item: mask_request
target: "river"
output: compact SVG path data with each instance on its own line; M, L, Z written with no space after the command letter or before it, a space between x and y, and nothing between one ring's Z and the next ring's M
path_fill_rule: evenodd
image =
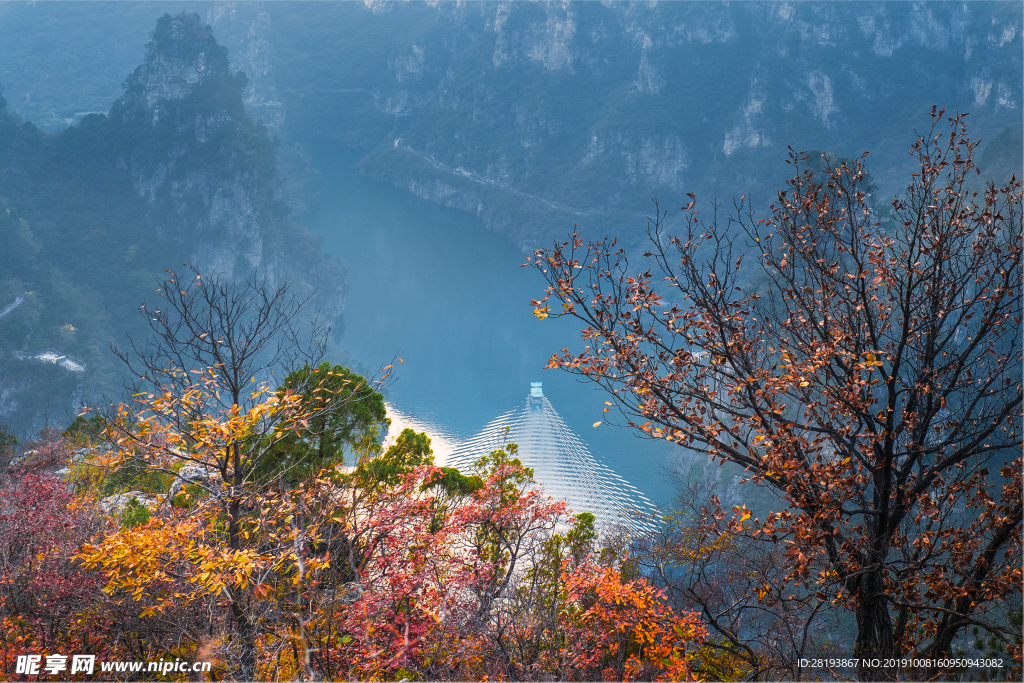
M657 502L667 502L673 491L664 473L674 447L635 437L629 429L607 425L591 426L603 416L605 394L566 373L543 368L551 353L578 340L578 327L568 320L539 320L533 316L529 300L543 295L543 281L532 269L520 267L526 256L509 240L484 228L474 216L427 202L390 185L377 182L355 173L361 152L329 143L312 144L314 165L320 175L321 198L318 212L302 219L322 239L324 251L337 257L347 267L349 288L344 318L345 329L337 343L365 368L379 368L398 356L397 379L387 390L388 402L407 417L454 441L472 435L499 414L519 405L528 396L531 381L543 381L545 394L569 426L589 445L591 452Z

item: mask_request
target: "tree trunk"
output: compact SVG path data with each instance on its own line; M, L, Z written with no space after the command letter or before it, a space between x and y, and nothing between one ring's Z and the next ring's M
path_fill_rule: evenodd
M240 674L239 679L245 681L255 680L255 642L256 638L255 629L245 612L240 598L232 592L231 609L233 619L237 625L239 639L241 644L239 655Z
M890 614L880 571L867 573L863 578L860 587L860 599L856 610L857 632L855 656L858 660L858 679L864 681L887 681L896 680L897 668L885 665L887 660L894 657L894 639L892 619Z
M238 590L229 591L231 601L230 606L232 619L237 625L240 646L239 659L241 680L254 680L256 660L255 661L256 637L255 628L245 612L244 605L244 598L238 594ZM228 505L228 522L229 545L232 550L238 550L241 546L239 536L239 524L240 502L237 498L233 498Z

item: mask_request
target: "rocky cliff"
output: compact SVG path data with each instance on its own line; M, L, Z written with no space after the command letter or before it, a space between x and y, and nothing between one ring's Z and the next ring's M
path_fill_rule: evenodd
M905 176L906 149L933 104L971 112L972 134L990 144L1009 127L1003 143L1021 138L1023 12L1020 3L994 2L377 2L352 3L216 2L193 5L229 49L232 67L250 77L242 96L250 115L289 143L277 150L294 182L309 173L299 143L330 139L367 150L364 171L422 196L481 215L488 225L524 243L564 233L573 222L621 233L641 223L652 194L671 205L687 191L726 199L746 191L765 204L783 178L786 145L852 156L871 150L870 169L883 194ZM0 78L10 85L11 108L53 131L84 112L109 107L109 95L138 62L137 45L167 4L153 3L0 3ZM983 158L1001 174L1022 168L1018 144L1009 157L987 148ZM296 182L289 188L294 206L308 211L316 197Z
M894 190L905 173L906 151L932 104L972 113L972 134L986 141L1021 123L1023 10L1015 3L879 2L603 2L539 2L413 3L368 1L362 4L217 3L208 17L240 44L236 52L270 68L275 93L252 98L283 103L283 131L295 139L331 138L370 150L364 171L429 199L482 215L490 226L526 243L564 232L573 222L613 226L631 213L645 211L653 194L674 205L689 190L706 197L752 192L765 204L784 176L786 145L853 156L869 150L872 175L883 191Z
M150 207L149 215L161 237L187 246L189 257L203 270L235 278L257 269L274 278L295 280L327 286L319 301L326 316L339 315L344 303L338 281L331 283L331 269L325 258L315 258L315 243L289 214L276 164L274 145L262 121L250 118L242 101L249 81L244 73L230 69L226 48L217 44L212 29L195 14L184 13L174 16L168 14L159 19L144 61L126 81L125 93L113 105L108 116L118 141L118 164L127 170L133 185Z
M155 282L190 259L203 271L239 280L255 273L276 282L287 280L301 297L316 291L313 311L337 329L344 304L345 283L342 268L319 251L319 243L291 215L275 160L275 142L263 124L249 117L242 100L247 76L230 68L227 52L198 15L185 13L160 17L143 61L126 80L124 92L106 114L91 114L58 134L47 133L9 111L0 97L0 249L5 255L0 280L0 424L10 422L22 433L71 421L82 402L120 398L124 370L107 348L111 342L122 343L125 330L139 338L147 334L137 321L139 303L154 300Z

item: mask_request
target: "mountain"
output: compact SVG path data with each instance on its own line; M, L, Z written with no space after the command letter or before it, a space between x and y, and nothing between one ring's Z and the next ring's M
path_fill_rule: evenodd
M316 195L295 181L308 170L299 144L331 139L366 151L362 171L430 200L481 216L486 224L528 248L566 233L573 225L625 235L640 233L651 195L672 207L690 191L707 200L748 193L760 206L769 203L787 174L786 146L852 157L870 150L869 167L883 197L896 191L908 170L906 152L933 104L971 113L972 136L984 141L980 156L999 176L1022 169L1021 135L1024 11L1018 2L387 2L368 0L364 3L210 2L193 5L230 49L233 66L251 77L242 98L248 111L289 143L278 150L293 177L291 193L306 211ZM122 38L149 30L143 15L166 6L158 3L3 3L0 7L0 80L16 83L13 107L42 126L62 126L83 111L105 107L100 98L135 66ZM1007 158L988 146L1009 147Z
M238 280L256 274L276 282L288 280L300 295L317 290L316 309L329 321L339 316L344 306L344 272L319 251L319 243L291 216L276 165L275 144L263 124L248 117L242 102L247 76L229 68L227 53L197 14L182 13L159 18L143 62L126 80L124 93L105 114L91 113L58 134L47 133L0 106L0 248L4 253L0 278L0 332L0 422L10 422L23 432L70 419L84 402L119 396L123 370L107 348L111 341L123 340L123 330L142 336L136 309L143 301L155 299L156 280L190 260L203 271Z
M8 101L0 125L0 247L9 266L0 271L0 311L24 298L1 319L0 420L67 410L68 395L119 385L105 346L152 287L152 276L194 257L205 267L239 276L251 269L321 287L327 312L341 310L343 278L290 214L315 212L316 180L307 152L326 140L360 149L362 172L431 201L479 216L482 224L530 250L579 226L589 235L618 234L626 243L641 236L652 195L673 208L691 191L703 202L746 194L764 208L786 177L786 145L851 157L870 151L867 161L881 205L908 177L908 149L932 104L967 112L984 174L1001 180L1021 171L1024 11L1019 3L991 2L620 2L372 2L359 3L207 2L190 5L201 18L164 17L147 47L146 36L169 3L0 3L0 76ZM65 406L27 408L23 379L50 372ZM87 365L80 377L54 366L12 359L14 350L36 355L50 347Z
M575 222L590 231L607 230L622 235L642 231L652 195L679 207L689 191L706 200L749 194L762 206L771 201L787 175L786 146L853 157L870 150L869 167L883 197L897 191L909 171L907 151L934 103L951 111L971 111L971 135L983 141L984 159L1002 130L1021 131L1024 17L1020 3L876 2L529 2L431 3L368 2L294 6L287 3L218 3L210 12L211 22L246 48L237 51L252 63L268 65L259 85L246 96L254 103L276 103L281 129L292 140L334 139L368 150L362 171L428 199L482 216L487 224L528 248L566 233ZM1008 148L1013 161L992 170L1022 169L1021 146Z
M285 247L299 228L290 218L277 175L273 145L263 124L248 118L241 99L248 77L230 69L226 49L216 43L211 30L196 14L166 15L159 19L144 61L125 82L126 92L110 107L109 124L115 132L117 164L125 169L137 193L144 199L150 224L164 241L179 243L202 270L232 277L256 268L271 275L284 275L290 253Z

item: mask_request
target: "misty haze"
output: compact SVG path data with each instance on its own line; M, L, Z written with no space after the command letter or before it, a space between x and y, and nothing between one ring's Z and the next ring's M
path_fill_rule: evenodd
M1024 9L1019 2L0 2L0 680L1020 680L1022 668L1022 173L1024 169Z

